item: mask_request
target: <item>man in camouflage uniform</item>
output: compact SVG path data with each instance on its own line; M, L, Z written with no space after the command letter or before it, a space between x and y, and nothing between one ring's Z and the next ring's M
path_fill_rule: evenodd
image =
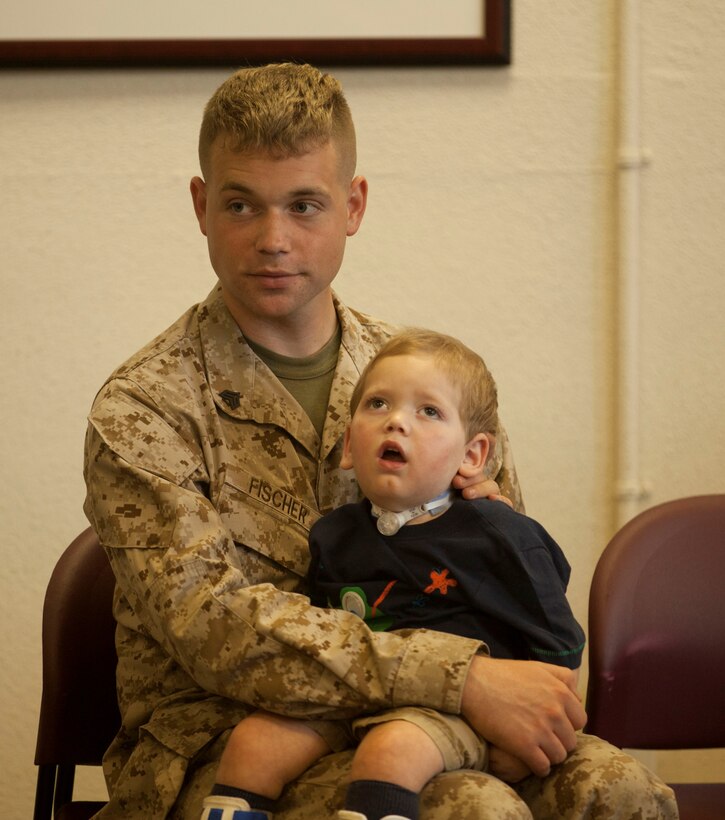
M451 772L435 778L422 792L421 817L427 820L532 817L677 817L671 792L636 762L599 740L575 734L585 721L569 670L544 664L489 659L478 641L423 630L406 633L371 633L355 614L311 608L304 594L309 528L320 515L359 496L352 477L338 468L349 397L360 371L394 329L346 308L335 298L330 285L340 267L346 237L356 233L366 207L367 183L355 174L354 130L337 81L309 67L282 66L240 71L221 86L207 106L200 139L201 178L192 179L192 199L220 283L207 298L121 367L101 389L90 414L86 448L87 515L108 553L115 573L119 695L123 724L104 761L111 797L102 818L198 818L230 730L255 707L306 719L341 718L410 703L464 716L481 735L522 760L533 773L513 788L484 772ZM351 752L341 750L321 760L283 793L275 816L280 820L320 820L340 808ZM520 490L503 430L490 468L502 492L521 508ZM466 490L472 494L497 490L485 484ZM327 737L334 750L345 744Z

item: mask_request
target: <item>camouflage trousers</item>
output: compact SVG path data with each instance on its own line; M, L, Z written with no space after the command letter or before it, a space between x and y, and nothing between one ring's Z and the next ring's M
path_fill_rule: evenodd
M564 819L613 820L677 820L678 812L672 791L645 767L628 755L595 737L581 735L578 748L545 779L530 777L512 787L486 773L466 770L443 773L429 782L421 793L420 820L560 820ZM274 820L322 820L333 817L342 804L353 750L325 756L296 782L288 786L277 804ZM203 798L211 791L220 754L226 739L225 735L208 750L191 780L183 790L170 816L176 820L199 820Z

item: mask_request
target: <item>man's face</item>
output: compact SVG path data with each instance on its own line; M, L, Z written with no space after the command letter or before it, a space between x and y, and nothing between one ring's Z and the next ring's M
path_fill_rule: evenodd
M354 467L357 479L364 494L374 503L388 510L401 511L432 500L449 487L452 479L467 456L467 438L459 413L459 394L446 375L429 357L417 355L400 355L381 359L370 372L346 436L342 467Z
M365 210L367 186L362 176L347 183L342 176L335 146L332 142L302 155L279 159L264 153L241 153L230 148L221 136L212 146L207 179L193 178L191 188L195 209L202 233L207 237L211 263L221 283L225 302L238 324L255 339L255 328L275 326L284 327L317 321L331 309L330 285L341 266L347 237L357 232Z

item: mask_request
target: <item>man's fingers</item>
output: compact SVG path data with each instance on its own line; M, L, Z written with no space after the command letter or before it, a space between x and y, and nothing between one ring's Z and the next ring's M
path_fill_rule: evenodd
M500 488L496 481L492 479L481 480L480 475L469 477L465 477L460 474L456 474L453 479L453 486L457 489L464 490L463 495L467 498L485 497L500 493Z
M503 502L513 509L513 502L506 496L501 494L495 493L497 494L492 494L487 496L489 499Z
M531 770L533 774L539 777L545 777L550 773L551 767L551 762L546 754L540 748L537 752L532 754L525 762Z
M568 720L573 730L577 731L583 729L587 721L587 715L580 698L576 692L573 692L571 697L567 699L564 706Z

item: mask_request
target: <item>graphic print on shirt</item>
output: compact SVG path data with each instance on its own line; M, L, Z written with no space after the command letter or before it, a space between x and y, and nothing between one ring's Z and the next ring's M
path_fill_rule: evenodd
M340 589L340 607L344 610L352 613L363 619L373 631L385 631L393 625L394 619L379 608L397 582L391 579L371 605L364 590L358 586L345 586ZM423 591L427 596L436 593L445 596L450 589L458 586L458 581L449 576L449 568L431 570L429 574L431 582ZM412 606L424 606L425 598L420 595L412 601Z
M424 593L432 594L436 591L443 595L447 595L449 588L458 586L458 582L453 578L449 578L449 569L445 568L441 570L431 570L430 574L431 584L424 589Z
M384 590L370 607L365 592L360 587L352 586L343 587L340 591L340 605L343 610L350 612L364 619L368 626L374 631L385 631L393 625L393 618L384 614L378 607L390 591L397 581L393 580L387 584Z

